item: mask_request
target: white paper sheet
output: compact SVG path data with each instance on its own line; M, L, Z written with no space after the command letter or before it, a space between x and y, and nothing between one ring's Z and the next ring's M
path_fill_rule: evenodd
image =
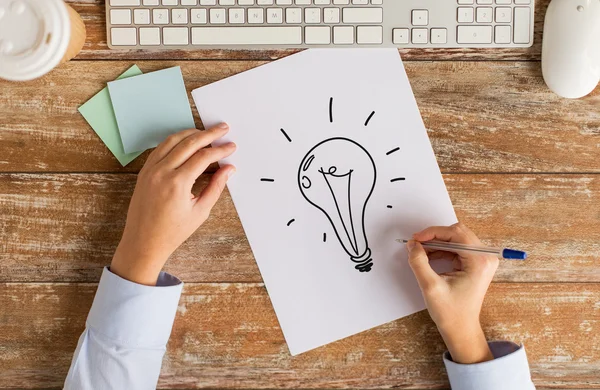
M206 128L226 121L232 129L222 142L235 141L238 151L221 163L236 165L237 169L228 186L259 267L291 353L295 355L419 311L425 307L415 279L408 265L405 247L395 241L430 225L448 225L457 221L402 63L396 50L323 50L306 51L193 91L193 97Z

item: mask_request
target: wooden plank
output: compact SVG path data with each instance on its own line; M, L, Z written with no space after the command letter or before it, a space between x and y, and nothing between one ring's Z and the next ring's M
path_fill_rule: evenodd
M460 220L472 227L487 244L500 246L504 244L527 250L530 256L526 262L503 262L495 280L507 282L599 282L600 234L600 176L590 175L444 175L445 181ZM134 187L135 175L79 174L0 174L0 238L0 281L92 282L97 280L103 266L109 264L122 232L128 202ZM173 256L166 268L189 282L258 282L262 281L246 238L229 194L225 193L215 208L211 217ZM207 177L201 177L199 185L206 183Z
M444 172L600 172L597 157L600 145L596 140L600 132L600 88L589 97L577 100L560 99L545 87L538 63L487 62L410 62L405 65L441 168ZM122 168L79 114L77 108L133 63L110 61L80 61L66 64L46 77L27 83L0 82L0 172L137 172L143 164L143 156L126 168ZM260 65L265 62L203 61L148 61L139 64L146 72L177 65L182 67L188 91ZM196 123L200 128L201 123L194 108Z
M372 388L431 389L448 388L441 356L445 346L425 311L292 358L289 354L266 291L262 284L224 284L189 284L185 286L162 371L159 388ZM525 344L534 381L540 388L600 388L600 334L597 328L600 322L600 284L527 284L492 284L482 312L482 323L489 339L503 339ZM32 284L0 284L0 306L8 315L0 316L0 360L2 364L0 387L61 386L95 291L96 285Z
M110 60L121 59L161 59L170 60L174 58L180 59L259 60L267 60L279 58L295 53L296 49L278 50L274 49L266 50L187 50L165 51L131 50L110 50L106 43L105 6L103 0L67 0L81 15L86 25L88 36L83 50L77 58L82 59L106 59ZM536 0L534 36L534 44L531 48L497 49L401 49L400 52L405 60L539 60L541 56L541 47L544 17L549 0Z

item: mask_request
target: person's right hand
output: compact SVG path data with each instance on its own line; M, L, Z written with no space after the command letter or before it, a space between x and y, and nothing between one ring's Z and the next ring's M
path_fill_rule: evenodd
M413 235L413 239L406 245L409 252L409 262L421 289L430 315L438 328L454 361L458 363L469 364L481 362L493 359L479 321L479 317L484 298L499 263L499 259L495 255L464 253L459 254L440 251L427 253L419 242L434 240L481 246L481 242L475 234L463 224L458 223L448 227L430 227ZM455 269L451 272L438 275L431 267L429 261L442 258L451 259Z

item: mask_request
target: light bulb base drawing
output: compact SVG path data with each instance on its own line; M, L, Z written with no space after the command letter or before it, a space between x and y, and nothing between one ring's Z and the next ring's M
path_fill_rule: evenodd
M371 256L371 252L370 248L367 248L367 249L363 255L358 257L350 256L351 260L355 263L358 263L355 267L358 271L363 272L370 272L373 266L373 261Z
M362 273L371 271L373 263L365 229L365 216L368 202L374 190L377 178L377 171L374 160L366 149L355 141L342 137L334 137L322 141L309 150L300 163L297 176L299 190L309 203L324 213L331 225L342 247L355 265L355 269Z

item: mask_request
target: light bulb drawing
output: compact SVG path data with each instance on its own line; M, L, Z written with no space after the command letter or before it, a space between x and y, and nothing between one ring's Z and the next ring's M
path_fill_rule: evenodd
M324 213L341 246L354 264L355 268L362 273L369 273L373 266L372 253L365 228L365 218L368 204L377 183L377 170L375 161L367 149L352 139L344 137L329 137L311 148L301 160L297 173L297 185L304 199L310 204ZM328 107L329 122L334 123L334 100L331 96ZM278 130L288 144L293 143L293 137L283 127ZM291 229L298 224L302 228L302 222L292 218L287 221L286 226ZM365 128L373 121L376 111L371 111L364 123ZM273 178L263 177L259 180L272 186L277 180ZM400 151L398 146L386 152L384 156L390 156ZM405 177L396 177L388 180L392 183L405 181ZM323 231L322 242L327 243L328 234ZM386 209L391 209L396 206L388 204Z
M361 272L368 272L372 270L373 262L365 228L365 215L368 203L374 190L377 179L377 170L374 160L365 148L351 139L339 137L327 139L319 143L309 150L300 163L298 171L298 186L304 198L312 205L324 213L331 224L340 244L355 264L355 268Z

